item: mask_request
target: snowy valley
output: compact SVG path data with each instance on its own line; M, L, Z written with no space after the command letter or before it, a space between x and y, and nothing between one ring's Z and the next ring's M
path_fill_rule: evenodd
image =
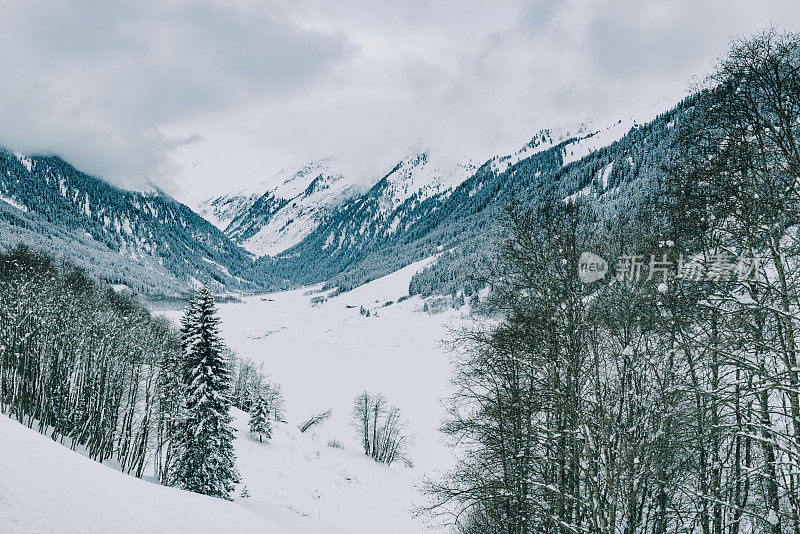
M424 261L313 306L310 300L320 294L304 289L245 298L245 302L219 304L223 340L240 355L264 364L273 379L282 385L286 404L286 424L278 424L275 439L268 445L260 444L241 430L247 423L243 413L237 419L237 461L251 498L238 502L255 511L279 508L337 526L330 532L372 533L379 524L381 532L403 534L423 531L424 522L412 520L411 510L424 502L419 490L424 479L452 462L452 451L437 432L444 415L444 400L449 394L450 362L452 355L446 347L452 330L468 324L468 307L432 315L423 311L423 302L417 297L396 302L406 295L410 277L431 260ZM379 465L363 455L351 413L354 398L364 390L382 393L401 410L413 439L410 455L415 467ZM303 419L330 408L333 416L319 428L302 435L296 428ZM331 439L343 444L344 450L327 446ZM361 306L371 311L369 318L360 312ZM178 320L179 312L169 312L171 319Z
M0 21L0 348L0 534L800 534L800 33L798 0L662 2L560 0L460 2L150 0L102 2L4 2Z
M448 465L453 455L437 432L444 414L442 399L449 395L450 355L444 344L452 330L468 323L468 308L429 315L418 297L404 299L411 276L432 260L426 260L354 290L313 305L310 299L320 295L319 287L245 297L244 301L219 304L222 339L240 355L264 364L273 379L282 385L286 404L285 422L275 422L271 441L262 444L247 430L248 414L234 409L236 463L241 475L233 504L164 487L115 472L119 465L109 460L102 466L4 417L0 419L0 447L7 452L0 461L0 494L15 495L15 499L0 499L0 524L12 525L15 533L61 532L65 533L146 532L155 534L182 531L214 533L225 527L242 533L257 532L281 534L365 534L375 532L410 534L421 532L431 525L412 517L412 509L424 501L419 489L425 477ZM382 393L401 409L413 439L410 454L415 467L380 465L362 454L351 412L354 398L365 389ZM297 427L307 416L331 408L333 416L323 425L304 434ZM182 310L157 312L179 324ZM94 508L100 510L88 524L85 519ZM371 311L369 318L360 312L361 306ZM38 465L33 472L24 465ZM48 473L59 474L53 481Z
M454 449L440 432L452 388L454 352L452 342L460 330L475 323L471 312L480 307L485 288L469 281L471 265L486 259L493 241L477 237L482 228L492 228L499 209L515 195L537 195L541 186L551 187L561 175L558 195L568 204L584 196L613 207L613 196L623 189L648 191L648 181L634 173L634 161L648 156L632 149L638 136L656 140L665 127L661 117L641 129L633 119L595 130L584 124L568 129L542 131L513 155L492 158L479 168L467 159L445 165L425 150L411 150L384 174L365 184L349 177L334 157L284 171L246 190L205 201L199 209L208 222L189 212L179 220L162 206L186 208L161 193L124 193L53 158L7 156L6 212L18 219L33 217L42 205L28 184L44 175L44 187L60 183L64 217L76 224L99 224L87 239L109 238L121 241L118 254L128 261L176 264L170 251L149 245L163 231L199 250L172 277L186 276L192 288L208 283L219 293L220 338L238 360L249 360L269 374L269 381L280 386L285 407L267 442L260 442L248 428L249 415L237 408L232 409L233 447L240 479L230 491L234 504L217 503L218 513L242 524L241 531L259 530L280 533L364 533L411 534L439 531L437 519L416 516L415 511L430 501L422 488L454 465ZM353 413L355 398L363 392L381 395L398 410L408 437L408 466L399 461L387 467L365 455ZM48 497L56 506L88 507L98 497L69 488L70 479L92 481L98 470L132 470L115 459L105 459L102 469L83 458L69 459L73 473ZM103 474L123 501L151 503L158 480L157 454L140 456L147 484L117 473ZM206 498L170 490L164 494L176 511L160 526L147 527L153 532L171 532L170 522L191 513L200 532L216 532L218 518L204 519ZM176 328L181 328L186 300L149 296L144 301ZM64 532L100 532L124 513L109 505L107 514L91 528L79 521L59 525ZM127 277L111 277L89 263L87 269L125 295L136 294ZM56 527L56 517L43 514L40 521L14 531L31 533ZM12 465L5 465L9 488L29 488ZM304 433L297 427L310 416L330 412L323 423ZM10 517L38 513L10 501L0 513ZM54 459L77 455L48 443L41 454ZM9 446L20 447L30 434L19 429ZM156 523L166 504L142 520ZM291 275L280 284L271 283L284 269ZM271 285L289 285L290 290L263 292ZM672 121L684 111L678 107L665 115ZM112 208L102 206L103 196L115 199ZM147 420L134 421L146 433ZM104 221L125 220L121 226Z
M585 124L559 134L544 129L514 155L493 158L479 168L468 160L442 165L425 150L411 150L382 176L365 185L347 177L333 157L282 172L250 189L203 202L199 211L216 229L204 221L165 219L160 206L175 202L159 192L126 194L113 205L125 213L124 228L105 223L114 212L92 196L115 196L117 191L55 159L8 156L7 209L15 217L28 217L41 206L26 184L40 174L61 187L65 216L101 223L94 240L108 232L123 242L119 254L129 260L165 262L161 252L147 244L168 224L181 240L199 239L199 267L174 273L188 276L191 287L212 281L219 293L220 338L236 357L259 364L281 388L285 411L273 425L271 438L262 444L248 429L248 413L233 408L234 448L240 479L231 493L235 503L214 503L214 518L206 518L208 498L157 488L156 468L146 459L143 482L110 471L122 468L116 460L106 459L102 467L34 436L42 455L54 462L67 455L70 473L47 497L54 507L84 509L100 498L98 484L108 485L108 494L146 510L154 499L165 501L141 520L155 525L167 506L175 511L158 526L148 526L151 532L172 532L171 523L191 514L199 532L216 532L221 515L241 525L241 532L260 531L283 533L366 533L409 534L438 530L432 518L415 517L414 510L428 501L421 488L453 464L454 451L439 430L452 389L452 341L458 330L475 323L470 311L480 304L481 287L419 289L424 280L437 279L459 254L469 257L479 219L459 217L477 202L491 206L477 216L487 218L507 200L505 188L519 189L519 176L535 167L537 179L587 157L635 132L635 121L619 122L606 129L590 130ZM353 415L354 399L364 391L381 395L400 410L409 439L408 458L414 466L398 462L388 467L365 456ZM371 248L395 262L352 280L341 278L276 292L257 291L252 273L272 269L270 261L296 261L311 274L307 260L356 257ZM622 149L608 153L593 182L571 184L561 193L567 202L576 195L600 197L609 190L609 174ZM40 521L15 525L15 533L56 529L57 517L26 508L24 501L0 503L0 516L40 515ZM81 522L82 513L57 526L64 532L101 532L129 512L115 504L91 527ZM181 328L184 300L147 298L154 312ZM5 464L1 474L10 491L36 491L13 465ZM303 434L297 427L310 416L330 410L330 418ZM9 433L9 447L22 448L32 434L20 427ZM132 292L126 278L107 277L123 295ZM436 227L460 229L446 242L437 237ZM215 255L209 244L221 240L228 256ZM80 493L69 485L80 479L93 490ZM462 285L463 267L445 277ZM341 271L334 263L324 279ZM382 253L387 247L402 251L396 255ZM429 236L414 229L425 223ZM133 254L127 240L140 244ZM369 254L358 262L369 265Z

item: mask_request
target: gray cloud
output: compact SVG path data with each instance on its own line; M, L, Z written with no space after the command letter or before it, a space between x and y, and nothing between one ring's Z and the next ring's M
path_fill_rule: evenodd
M684 96L690 76L702 73L727 48L730 38L800 19L800 4L793 0L658 0L507 0L489 3L479 0L385 0L377 3L360 0L276 0L265 4L256 0L157 1L100 3L72 0L65 2L6 2L0 24L3 71L0 82L0 142L24 151L56 151L83 168L132 185L149 177L186 201L248 185L285 166L332 153L349 154L359 175L372 176L412 145L422 143L451 158L467 154L479 159L517 148L539 130L592 117L605 121L662 111L667 104Z
M225 8L222 4L170 2L92 2L87 0L62 3L16 3L5 7L0 24L0 47L4 52L4 74L0 78L0 141L22 151L56 151L99 173L136 186L145 178L166 176L171 172L170 153L197 132L175 137L164 134L164 126L207 113L219 112L261 98L283 99L309 84L348 53L344 36L320 34L277 19L265 10Z
M585 45L593 66L603 74L616 77L631 78L685 69L699 61L704 63L710 55L723 51L718 47L725 44L725 40L720 40L716 30L722 30L722 37L730 36L730 22L725 13L731 10L736 11L737 5L710 1L705 3L683 2L665 3L649 7L629 2L618 2L588 24ZM625 16L628 10L638 11L638 17ZM761 28L753 27L754 32Z

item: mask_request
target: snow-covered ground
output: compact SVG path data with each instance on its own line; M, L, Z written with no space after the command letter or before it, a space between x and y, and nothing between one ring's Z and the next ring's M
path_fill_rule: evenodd
M468 322L461 311L452 310L435 316L424 313L418 297L383 306L405 295L411 275L432 260L426 260L313 307L308 289L252 297L241 303L220 304L224 339L243 356L262 362L285 391L288 423L274 423L272 440L262 444L247 432L248 414L234 409L237 463L242 479L233 503L170 488L122 474L111 465L101 465L2 415L0 420L0 532L20 534L57 532L61 534L147 533L152 534L235 532L245 534L414 534L426 531L427 524L411 515L412 506L424 502L417 488L423 477L449 465L452 452L440 442L437 429L444 413L440 400L449 392L450 356L442 344L452 329ZM364 389L385 394L391 403L401 408L416 441L410 452L416 467L379 465L363 455L350 423L352 399ZM332 419L316 430L301 434L296 425L308 415L332 408ZM344 449L327 446L331 437L342 441ZM180 311L162 312L177 321ZM370 310L370 317L360 314L360 306ZM245 486L249 497L241 496Z
M309 300L320 293L309 293L309 288L246 298L244 302L219 304L223 339L240 355L263 363L273 379L284 387L288 425L277 424L275 438L270 444L258 444L245 431L245 414L237 415L237 462L250 497L240 503L257 513L274 519L277 508L297 520L308 516L328 526L330 533L423 533L425 524L411 517L410 508L424 501L416 489L424 476L448 465L452 457L451 450L442 442L437 429L443 417L442 398L448 396L451 356L443 341L451 337L451 330L467 323L461 311L452 310L435 316L421 311L422 303L416 296L396 304L398 298L406 295L411 276L431 260L425 260L312 307ZM415 468L381 466L362 456L351 422L351 407L354 397L364 390L384 393L389 401L401 409L416 440L410 452ZM306 416L332 408L332 418L311 435L301 435L296 427ZM344 443L345 450L329 448L326 442L333 437ZM166 314L177 322L181 312L173 311ZM360 306L370 310L370 318L360 314ZM285 527L295 532L292 522ZM395 304L383 306L389 299Z
M274 424L273 437L268 443L261 443L247 432L248 415L235 409L237 467L241 470L242 486L247 488L248 498L237 497L238 503L269 521L277 521L282 528L293 534L349 534L365 532L385 532L410 533L421 532L424 526L413 524L407 510L414 479L404 472L377 464L353 449L345 450L329 447L321 437L301 434L294 423Z
M237 504L150 483L121 473L91 460L0 414L0 532L11 534L175 534L179 533L206 534L233 532L240 534L301 534L325 531L320 523L315 530L309 521L307 530L285 530L279 524L288 524L279 510L272 514L274 520L266 513L256 514Z

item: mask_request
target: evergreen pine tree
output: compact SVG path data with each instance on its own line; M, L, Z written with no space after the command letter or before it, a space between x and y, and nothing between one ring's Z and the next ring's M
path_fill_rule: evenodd
M172 484L186 490L229 500L231 492L238 481L233 444L234 435L231 425L230 407L231 371L229 358L219 337L219 322L211 293L204 286L191 300L183 319L181 333L184 358L184 382L186 386L182 418L177 433L178 449L172 476Z
M242 399L240 408L248 412L252 411L254 404L254 400L252 391L248 387L245 391Z
M249 422L250 432L258 436L261 443L265 437L268 441L272 436L272 431L270 419L270 413L266 401L263 396L259 396L259 398L254 402L250 420Z

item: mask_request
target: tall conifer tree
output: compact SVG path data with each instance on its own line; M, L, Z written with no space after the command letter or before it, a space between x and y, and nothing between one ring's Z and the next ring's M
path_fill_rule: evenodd
M184 382L186 386L182 421L178 430L178 448L173 474L173 485L194 492L230 500L230 494L238 480L233 444L234 437L230 413L231 365L219 335L219 321L211 292L204 286L191 300L183 319L181 332L184 357Z

